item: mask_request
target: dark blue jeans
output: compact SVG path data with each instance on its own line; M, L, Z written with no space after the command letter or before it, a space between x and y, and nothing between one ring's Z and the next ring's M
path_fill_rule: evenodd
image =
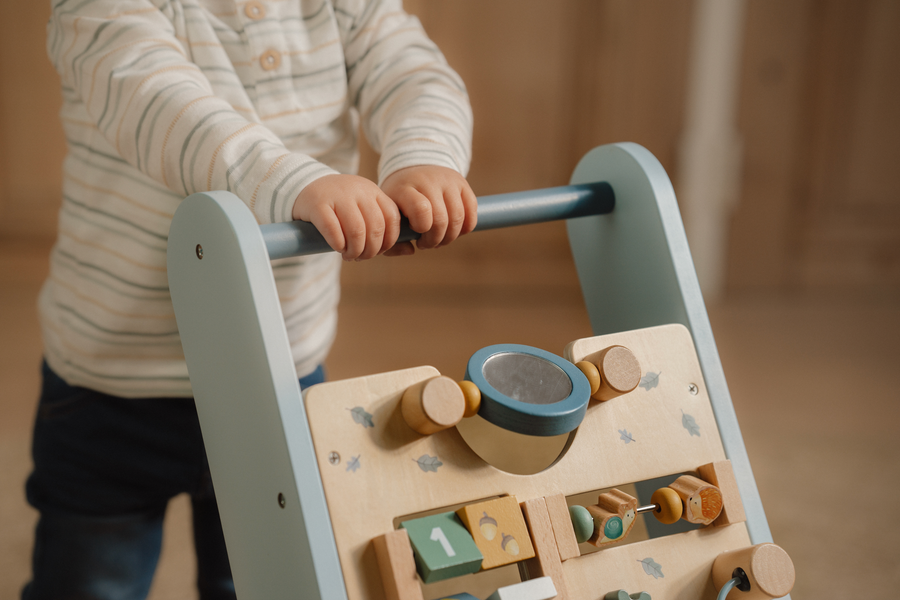
M32 581L23 589L22 600L139 600L147 597L161 548L163 518L169 499L181 493L190 494L197 561L197 583L201 600L235 599L234 588L195 405L191 398L158 398L124 399L67 384L44 363L42 389L33 438L34 469L26 484L27 501L40 512L35 539ZM322 367L300 381L303 388L325 380Z

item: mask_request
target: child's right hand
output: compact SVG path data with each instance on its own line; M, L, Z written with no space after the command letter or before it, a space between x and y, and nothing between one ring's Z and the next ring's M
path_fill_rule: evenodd
M373 182L360 176L339 174L323 176L307 185L296 198L292 211L292 218L313 223L331 247L340 253L345 260L368 259L384 252L396 243L400 230L400 213L396 204Z

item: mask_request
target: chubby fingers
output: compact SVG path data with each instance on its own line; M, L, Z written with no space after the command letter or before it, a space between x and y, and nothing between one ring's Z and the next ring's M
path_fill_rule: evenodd
M442 167L424 166L404 169L393 174L385 181L383 188L409 220L412 229L423 234L417 244L419 248L432 248L448 244L460 236L473 230L477 221L477 199L464 177L455 171Z
M396 243L400 229L400 214L397 205L374 183L361 177L346 175L331 175L312 182L301 193L295 202L293 216L313 223L331 247L342 254L345 260L368 259L386 251Z

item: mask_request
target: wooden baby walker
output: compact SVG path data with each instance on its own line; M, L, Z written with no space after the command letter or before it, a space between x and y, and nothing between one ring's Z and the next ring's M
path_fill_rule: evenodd
M506 344L473 350L464 381L456 382L428 366L299 388L270 263L272 259L329 251L321 236L306 222L259 226L248 208L230 192L195 193L184 201L173 219L168 246L169 281L218 501L237 594L243 600L420 600L425 599L490 600L765 599L788 595L795 573L789 556L772 541L724 377L670 181L659 162L641 146L625 143L598 147L581 159L567 187L479 198L478 230L565 218L594 336L571 342L562 357L540 348Z

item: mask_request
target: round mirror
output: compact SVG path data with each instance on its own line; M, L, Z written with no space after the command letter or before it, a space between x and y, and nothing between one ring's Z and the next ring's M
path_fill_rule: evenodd
M564 400L572 393L572 383L564 370L552 362L534 355L517 352L504 352L491 355L482 366L482 373L490 385L503 394L517 401L532 404L553 404Z
M580 424L586 411L590 395L590 384L582 372L563 358L537 348L521 345L505 344L483 348L470 357L465 378L478 385L483 396L479 416L500 427L517 433L534 436L556 436L570 432Z

